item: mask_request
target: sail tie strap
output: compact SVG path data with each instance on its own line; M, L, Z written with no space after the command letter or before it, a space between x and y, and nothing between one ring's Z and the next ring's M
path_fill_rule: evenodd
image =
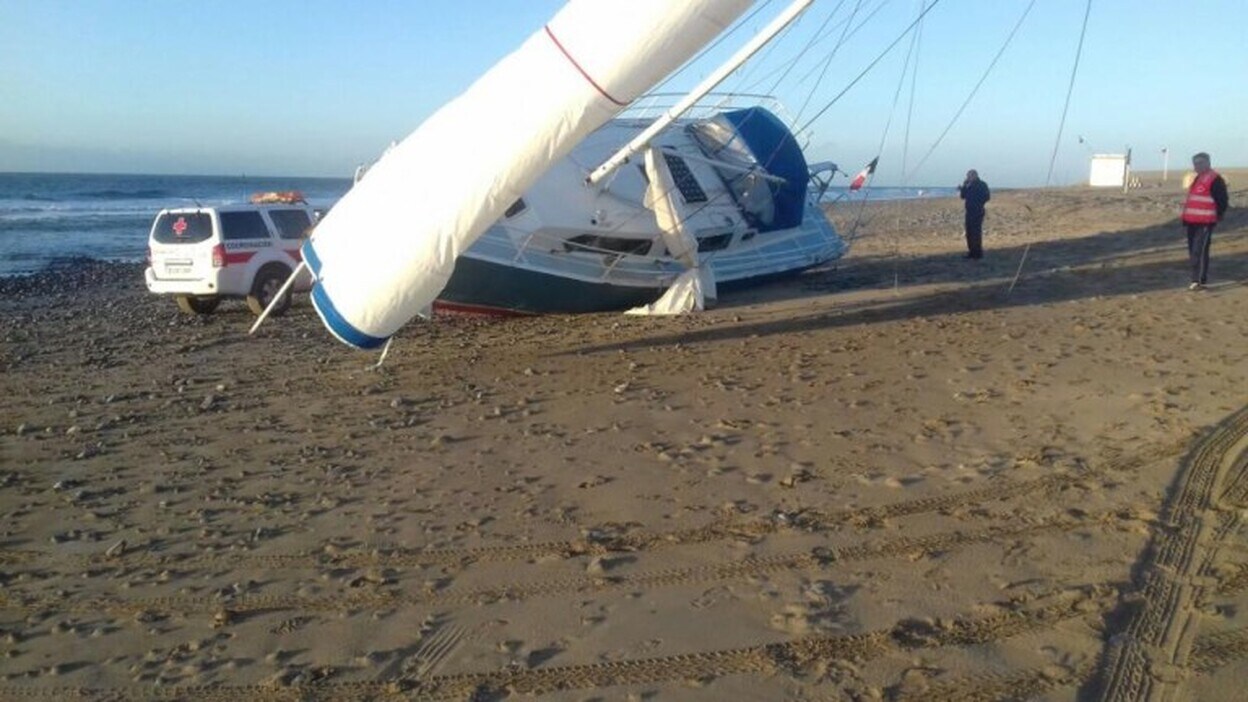
M620 101L607 92L604 88L597 83L567 50L554 34L548 25L544 28L546 33L555 45L574 67L600 94L611 102L618 106L625 106L629 103Z

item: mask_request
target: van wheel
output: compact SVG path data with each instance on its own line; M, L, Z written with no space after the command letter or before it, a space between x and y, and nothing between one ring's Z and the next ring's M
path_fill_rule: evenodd
M198 296L180 295L175 297L178 308L184 313L189 314L195 314L208 315L215 311L220 302L220 298L216 296Z
M279 264L271 264L261 269L257 275L250 294L246 298L247 304L251 311L257 316L261 315L285 283L291 273L290 269ZM291 295L289 291L275 306L270 314L275 317L284 314L291 304Z

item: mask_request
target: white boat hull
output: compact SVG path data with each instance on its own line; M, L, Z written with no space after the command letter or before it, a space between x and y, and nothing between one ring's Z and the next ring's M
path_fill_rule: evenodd
M625 165L604 191L584 183L586 169L645 125L643 121L621 119L602 127L553 168L457 260L455 270L434 309L489 312L560 313L621 310L655 301L686 267L666 252L654 213L644 206L646 180L640 168ZM744 216L740 198L732 195L722 174L710 164L694 160L707 155L687 129L693 121L664 133L658 144L669 153L686 155L683 166L698 185L690 195L694 202L688 203L689 223L701 233L699 260L710 268L719 287L727 291L772 280L831 262L845 254L847 248L816 202L817 194L806 195L805 177L801 185L804 200L793 227L769 228Z

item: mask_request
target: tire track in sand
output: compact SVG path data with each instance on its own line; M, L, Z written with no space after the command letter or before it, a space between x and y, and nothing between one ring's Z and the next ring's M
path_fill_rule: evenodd
M492 671L422 676L365 682L314 680L285 687L274 685L212 685L94 689L82 687L45 688L18 686L0 687L0 695L7 699L79 699L97 701L105 699L252 700L259 702L314 699L323 700L396 699L442 700L492 699L501 694L539 695L564 690L584 690L631 684L667 683L748 674L800 673L822 662L851 659L861 663L887 655L941 647L981 645L1048 628L1072 619L1100 617L1112 605L1117 593L1100 585L1055 591L1036 597L1000 603L998 614L958 618L939 626L903 621L890 628L856 634L812 636L784 642L628 660L538 668L506 668ZM1036 684L1023 682L1013 689L1029 689Z
M1201 636L1194 642L1189 660L1190 668L1203 673L1207 673L1230 662L1248 657L1248 627Z
M329 567L333 568L461 566L479 562L500 562L644 552L669 547L738 539L751 540L790 531L825 532L845 527L870 528L888 520L1027 496L1036 497L1050 495L1111 471L1130 470L1178 453L1182 446L1157 443L1129 456L1113 458L1099 467L1019 481L1004 479L980 488L862 508L826 511L812 509L760 519L715 522L704 526L661 533L597 533L580 540L449 549L406 548L383 545L366 545L348 548L330 544L319 551L288 553L160 553L138 548L119 548L113 553L61 555L29 550L0 549L0 566L38 565L44 567L59 565L74 569L113 567L188 568L192 567L286 569Z
M937 682L912 691L899 691L888 698L893 702L998 702L1002 700L1030 700L1042 694L1081 683L1095 674L1095 663L1087 663L1074 667L1054 666L1011 673L965 675L946 681Z
M907 558L913 555L1053 531L1066 531L1111 523L1115 517L1108 515L1090 515L1082 519L1054 518L1028 524L935 534L921 537L902 537L840 548L821 547L792 554L746 558L735 562L645 571L627 575L575 576L475 588L418 591L379 587L358 593L322 595L244 595L233 597L214 595L177 595L134 598L51 596L10 591L0 595L0 610L26 612L107 613L143 616L167 613L210 614L218 626L225 626L246 614L276 610L327 611L423 606L476 605L579 593L639 588L671 587L784 572L827 568L840 563L882 558Z
M1166 503L1161 524L1150 543L1139 569L1137 592L1140 602L1131 613L1124 631L1109 637L1099 681L1100 699L1110 702L1131 702L1174 698L1182 681L1183 670L1192 664L1193 644L1199 616L1197 606L1213 579L1208 575L1216 557L1217 541L1229 532L1237 517L1219 512L1215 498L1238 494L1244 445L1248 443L1248 406L1225 419L1194 447L1183 464Z

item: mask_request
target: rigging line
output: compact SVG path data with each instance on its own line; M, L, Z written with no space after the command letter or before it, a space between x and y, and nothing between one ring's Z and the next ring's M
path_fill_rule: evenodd
M911 36L911 41L904 59L902 69L887 120L876 152L877 158L884 150L902 91L909 73L911 59L915 51L917 34ZM859 201L854 221L850 229L850 238L849 243L850 247L856 239L869 196L871 184L875 175L874 170L868 176L863 189L863 196ZM894 255L896 256L898 245L894 242Z
M893 0L882 0L856 25L847 33L842 35L842 37L832 49L834 55L845 42L852 38ZM798 81L799 85L810 79L817 69L819 64L817 64L809 69ZM846 21L852 21L852 16Z
M699 60L743 27L775 0L766 0L746 16L737 22L694 56L647 92L652 93L659 91L670 82L679 76Z
M784 40L802 21L806 19L807 13L803 12L795 21L787 26L780 35L770 42L760 55L750 61L744 66L744 70L738 72L735 81L740 90L728 92L750 92L745 87L746 80L750 78L771 56Z
M1085 40L1088 23L1092 6L1092 0L1087 0L1083 22L1071 73L1062 113L1046 176L1045 187L1050 185L1057 155L1072 96L1076 77ZM1008 289L1007 294L1012 293L1021 275L1032 242L1028 242L1025 247L1015 274Z
M812 36L795 56L783 65L783 70L781 74L773 83L768 93L772 95L812 47L819 41L828 25L834 19L846 0L840 0L826 17ZM760 79L760 83L771 74ZM779 46L778 42L773 46Z
M910 35L910 45L906 50L906 58L901 65L901 74L897 80L897 88L892 95L892 105L889 109L889 118L884 123L884 131L880 136L880 145L875 148L876 160L884 153L884 147L889 141L889 133L892 129L892 121L897 113L897 102L901 102L901 89L906 86L906 76L910 74L910 60L915 51L915 38L918 34ZM875 180L875 170L866 176L866 181L862 188L862 196L854 216L854 223L850 228L850 246L857 238L857 231L862 223L862 214L866 209L866 202L871 198L871 182Z
M793 121L798 123L809 105L810 101L821 84L836 54L845 41L854 19L861 8L862 0L856 0L855 5L836 44L825 60L815 83L807 94Z
M844 19L829 30L828 25L835 17L846 0L840 0L825 19L816 32L796 54L782 62L745 88L749 91L754 91L767 80L778 73L783 73L773 86L778 85L793 69L812 47L826 37L825 30L830 32L844 24Z
M943 131L916 166L911 175L921 169L925 162L936 149L955 124L970 103L1014 38L1037 1L1031 0L1017 21L1004 42L972 90Z
M903 183L907 181L908 148L910 141L910 135L915 97L923 26L921 21L915 32L916 42L916 51L911 76L909 101L903 145L901 171ZM919 0L918 4L921 8L923 0Z
M914 53L917 36L917 33L911 35L911 41L904 59L902 70L890 109L884 130L877 151L877 155L882 153L888 137L902 90L905 84L907 76L909 72L911 59Z
M799 132L809 128L811 124L819 118L873 69L875 65L897 45L904 37L910 33L924 16L939 4L941 0L933 0L908 27L901 33L878 55L843 89L819 110L813 117L800 127Z
M1083 22L1073 66L1071 73L1065 100L1054 145L1049 164L1045 184L1046 188L1050 185L1053 172L1072 96L1088 25L1093 0L1087 0Z

